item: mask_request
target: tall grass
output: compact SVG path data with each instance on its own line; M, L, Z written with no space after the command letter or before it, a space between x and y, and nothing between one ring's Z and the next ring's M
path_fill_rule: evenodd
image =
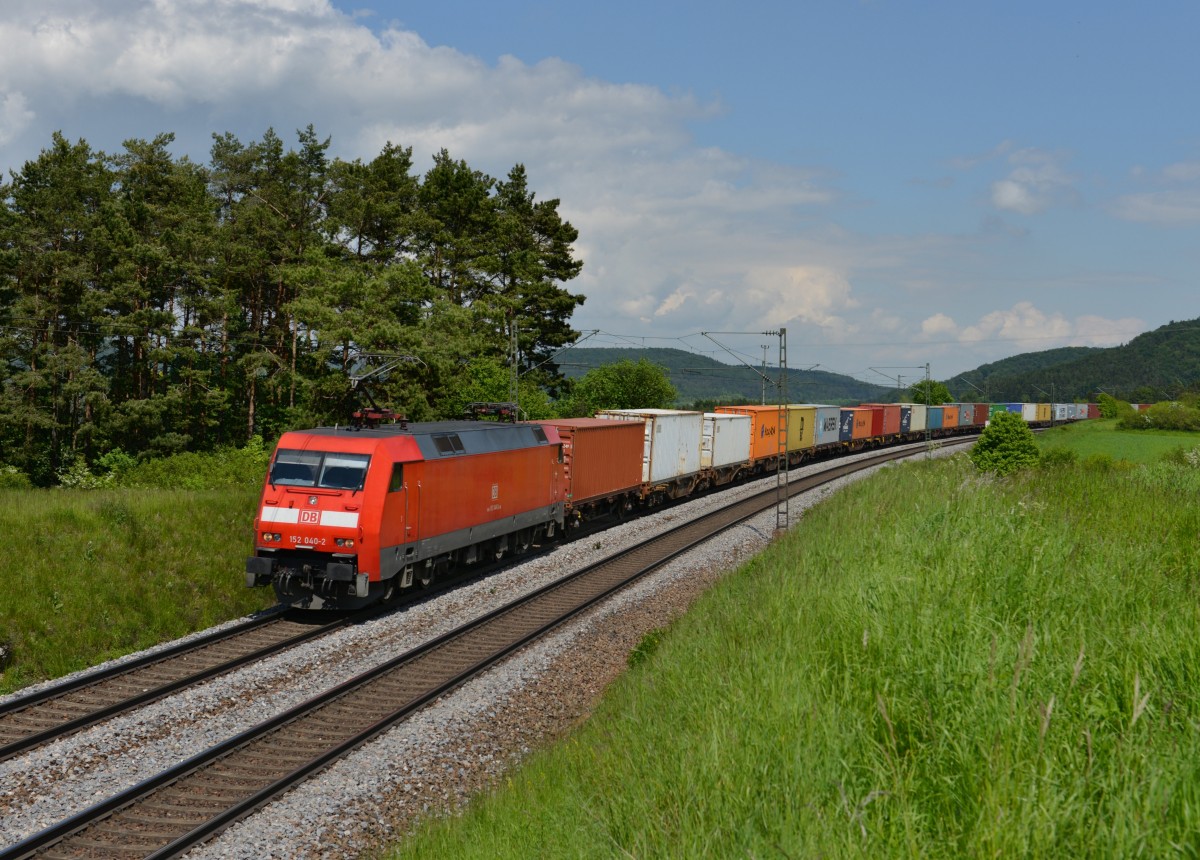
M0 603L0 639L12 645L13 663L0 677L0 692L7 692L43 678L54 677L259 609L273 602L271 593L243 588L244 559L252 545L251 527L258 490L255 486L202 491L117 489L88 491L0 490L0 534L6 535L5 594Z
M1200 853L1200 612L1197 608L1200 519L1196 473L1174 464L1151 470L1049 469L1002 480L981 479L962 456L945 461L893 468L826 501L769 551L715 588L609 691L592 719L567 742L539 754L513 778L511 787L475 805L463 818L434 824L395 851L394 857L525 857L1156 856Z

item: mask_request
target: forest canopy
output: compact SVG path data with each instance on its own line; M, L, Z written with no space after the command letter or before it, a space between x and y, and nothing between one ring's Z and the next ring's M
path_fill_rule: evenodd
M0 463L15 465L40 484L49 484L64 467L118 448L135 456L240 445L257 434L270 439L287 427L344 422L358 401L349 381L378 355L410 357L381 382L380 397L415 420L452 417L462 398L454 393L473 361L506 375L515 337L523 380L553 392L562 381L552 356L577 337L569 318L585 298L564 288L583 267L572 250L579 233L558 212L559 200L538 200L520 163L499 181L440 151L423 175L415 172L411 149L389 144L369 162L328 157L329 142L308 126L291 148L272 130L248 144L229 134L215 135L207 166L171 154L172 134L126 142L121 152L109 155L55 133L51 145L0 184L0 356L5 370L0 391Z

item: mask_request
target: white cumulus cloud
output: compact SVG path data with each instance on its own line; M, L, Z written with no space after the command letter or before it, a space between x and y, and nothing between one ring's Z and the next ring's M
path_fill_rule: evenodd
M1021 301L1006 309L994 310L983 315L974 323L960 327L943 314L934 315L923 323L923 334L952 338L965 345L980 344L995 341L1012 342L1016 348L1012 352L1042 351L1065 346L1084 346L1107 347L1126 341L1134 334L1144 331L1147 323L1135 317L1111 318L1088 314L1071 317L1061 312L1046 312L1029 301Z
M1008 161L1012 167L1007 177L992 183L991 196L993 205L998 208L1029 215L1044 211L1054 205L1074 199L1073 177L1060 166L1061 157L1034 149L1023 149L1009 155Z

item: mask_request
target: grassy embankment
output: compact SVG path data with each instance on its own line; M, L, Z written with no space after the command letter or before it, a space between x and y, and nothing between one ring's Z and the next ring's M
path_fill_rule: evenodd
M6 535L9 549L4 599L0 601L0 638L13 648L12 665L0 675L0 693L9 692L34 681L62 675L274 604L271 590L244 589L242 572L252 539L250 531L259 490L255 486L213 490L0 490L0 534Z
M962 455L946 460L893 467L821 504L773 548L714 589L665 635L647 640L646 655L607 693L592 719L567 741L535 756L502 791L474 805L462 818L437 822L399 848L394 857L507 857L1120 856L1200 853L1200 548L1200 471L1176 464L1115 468L1103 457L1080 466L1036 469L1004 481L980 477Z

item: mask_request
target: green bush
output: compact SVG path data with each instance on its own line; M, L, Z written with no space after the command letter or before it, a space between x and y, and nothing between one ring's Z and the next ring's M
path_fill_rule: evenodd
M30 478L15 466L0 466L0 489L29 489L32 485Z
M73 463L58 472L58 484L62 489L93 490L113 486L113 474L97 475L91 471L82 455L76 457Z
M242 486L256 486L262 483L270 456L270 451L265 449L262 438L256 436L240 449L228 448L205 454L191 452L175 454L165 458L149 460L132 465L124 464L112 473L115 486L149 488L203 490Z
M1152 429L1190 431L1200 431L1200 409L1182 402L1173 401L1153 404L1147 411L1127 413L1118 424L1121 429Z
M1037 465L1040 457L1034 436L1023 418L1015 413L1001 412L994 415L969 454L972 463L981 471L991 472L1001 475L1007 475L1026 467Z
M1194 447L1181 446L1170 451L1163 455L1162 461L1175 465L1193 468L1200 468L1200 446Z
M1117 471L1133 469L1133 464L1128 461L1116 458L1109 453L1097 452L1089 455L1082 460L1082 468L1097 472L1107 473Z
M1078 455L1073 449L1063 448L1053 448L1041 452L1040 459L1040 463L1043 467L1050 468L1055 468L1070 467L1076 465L1078 461Z

